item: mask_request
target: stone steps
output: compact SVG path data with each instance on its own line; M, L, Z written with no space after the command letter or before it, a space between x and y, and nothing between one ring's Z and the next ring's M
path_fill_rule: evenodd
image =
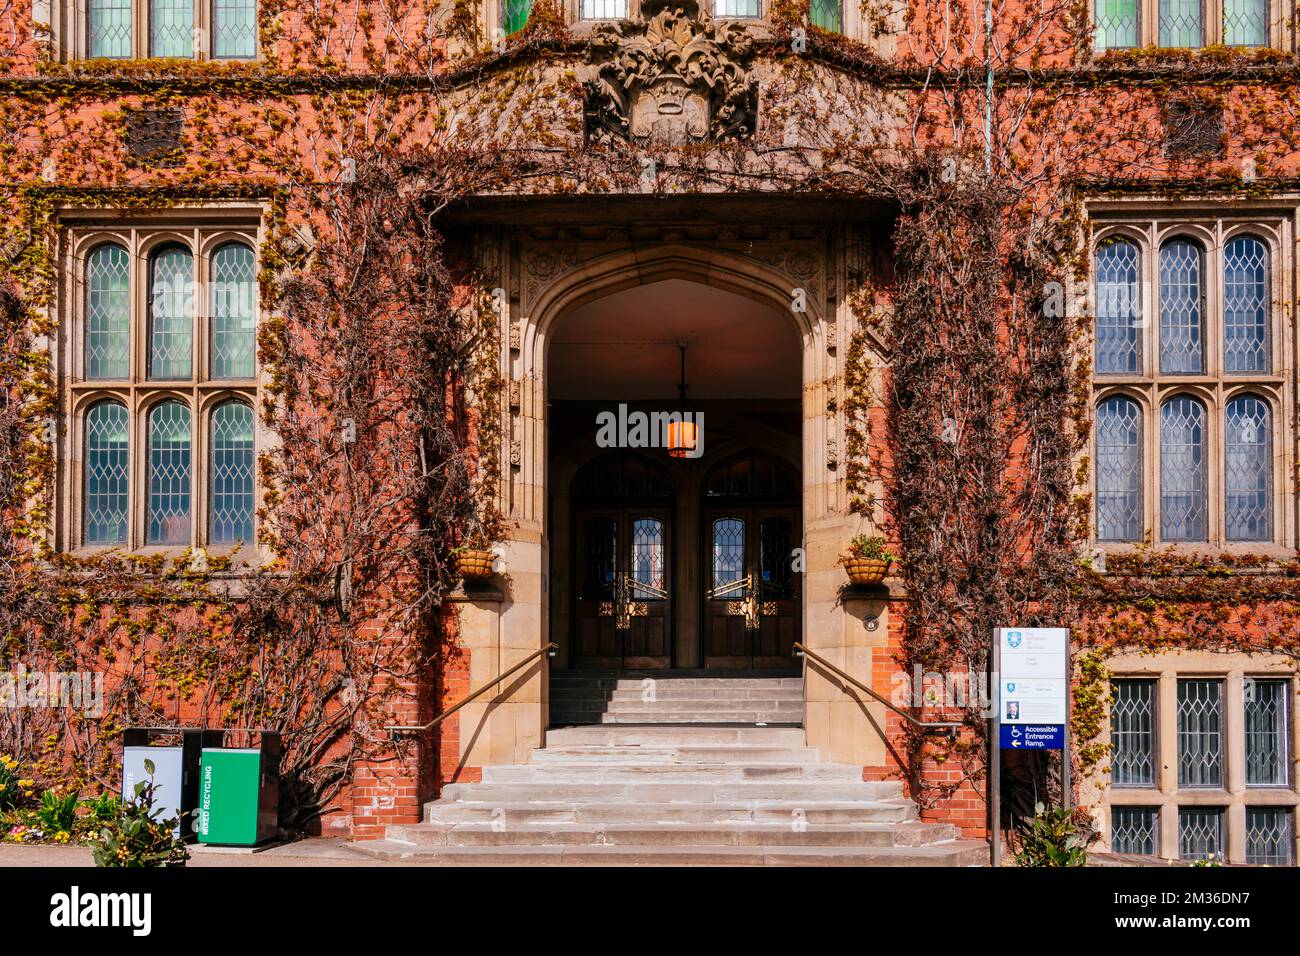
M592 746L618 748L631 752L637 747L674 749L695 746L728 746L794 748L805 748L806 738L802 728L774 728L709 726L689 727L646 725L615 727L595 725L591 726L552 728L546 731L546 752L573 746ZM534 757L545 752L535 750Z
M424 825L489 823L522 828L569 824L680 826L695 824L771 824L787 828L797 823L828 825L902 824L917 820L917 811L913 802L900 799L873 801L760 801L748 804L731 803L683 804L643 804L584 802L568 804L505 804L439 801L426 805Z
M629 676L630 672L610 672L609 677L576 672L565 676L552 676L550 683L550 721L553 726L622 723L653 724L801 724L803 716L803 691L801 677L755 676L753 672L739 672L750 676L708 677L679 676L679 672L648 672L648 676Z
M482 784L528 783L533 784L582 784L615 783L636 785L645 783L662 784L678 783L691 784L750 783L792 781L825 781L852 782L861 780L861 768L846 764L814 763L741 763L735 762L690 764L675 762L588 761L573 763L548 760L524 765L490 766L483 769Z

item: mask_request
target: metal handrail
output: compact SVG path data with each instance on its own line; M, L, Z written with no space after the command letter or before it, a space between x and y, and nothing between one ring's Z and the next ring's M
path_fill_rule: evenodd
M482 695L487 691L543 655L553 657L558 647L557 643L551 642L519 662L484 685L456 704L442 712L426 724L412 726L402 725L384 727L394 740L401 733L416 733L428 731L456 712Z
M936 722L922 721L894 704L861 682L797 641L793 646L794 656L806 656L821 665L903 718L919 729L924 730L938 729L942 730L954 739L963 724L959 722Z

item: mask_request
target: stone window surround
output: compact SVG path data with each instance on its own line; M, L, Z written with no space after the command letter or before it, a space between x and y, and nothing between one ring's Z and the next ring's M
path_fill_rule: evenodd
M87 28L88 0L33 0L32 9L37 38L52 42L61 63L89 58ZM133 49L135 58L148 58L149 34L148 30L149 0L132 0ZM194 59L201 61L211 59L211 30L212 0L195 0L195 28L203 31L207 41ZM221 62L256 62L262 59L262 52L255 36L255 53L253 57ZM41 24L47 25L49 30L42 30Z
M1156 45L1158 33L1159 0L1137 0L1139 14L1138 19L1138 43L1136 48L1111 48L1116 49L1140 49ZM1294 38L1291 28L1285 21L1281 4L1276 0L1269 0L1268 49L1289 50L1293 48ZM1223 20L1224 0L1202 0L1204 37L1200 49L1223 43ZM1090 29L1096 30L1096 0L1089 0L1087 5ZM1094 38L1094 56L1107 52L1106 48L1097 48Z
M1300 731L1297 693L1300 687L1293 664L1261 655L1184 652L1163 654L1155 658L1133 654L1120 656L1108 661L1112 680L1155 680L1154 707L1155 786L1110 786L1108 769L1102 770L1098 784L1103 838L1108 848L1112 824L1111 806L1154 808L1158 811L1157 857L1178 859L1178 811L1180 807L1224 808L1224 840L1228 863L1245 863L1246 807L1291 807L1294 813L1300 806L1300 766L1297 762L1296 734ZM1177 681L1188 677L1224 680L1223 715L1224 788L1178 788L1177 721ZM1290 683L1289 712L1290 745L1288 785L1275 787L1246 785L1243 686L1245 678L1286 680ZM1109 702L1103 724L1109 741ZM1298 822L1293 815L1293 835L1300 833Z
M885 53L883 45L887 40L892 50L893 40L892 36L872 37L870 33L870 25L863 17L861 5L853 0L842 0L843 34L847 37L857 39ZM595 24L616 22L611 20L585 19L580 16L581 0L561 0L565 19L574 34L580 37L591 30ZM496 37L501 21L502 0L483 0L480 11L483 36L491 43ZM755 24L761 28L765 28L766 16L771 0L758 0L764 16L757 18L714 18L720 21L729 21ZM891 1L890 20L897 30L902 28L902 15L906 8L903 3ZM639 7L639 0L627 0L629 18L634 16ZM700 0L702 6L707 5L712 12L712 0Z
M207 547L210 484L211 414L224 400L237 399L252 407L254 415L254 459L273 442L273 435L261 426L259 393L265 374L259 367L255 380L207 380L210 343L206 285L212 251L233 239L260 250L262 207L228 203L221 206L123 214L120 210L69 210L61 218L57 315L61 318L51 344L53 365L58 370L61 417L57 453L57 489L52 542L56 549L84 556L114 550L146 554L177 554L191 547ZM130 471L127 544L99 547L83 544L85 416L94 403L111 398L126 404L129 424ZM155 249L175 241L185 246L194 257L195 280L201 290L196 297L190 381L149 382L143 373L147 350L148 255ZM191 411L191 537L186 545L145 545L148 411L165 398L180 399ZM110 240L128 249L131 272L131 378L125 383L84 379L85 256L94 248ZM262 560L258 545L248 543L237 549L214 545L210 550L243 561ZM262 488L254 483L254 514L262 504Z
M1294 555L1297 539L1297 492L1294 479L1297 449L1296 423L1292 413L1297 388L1291 359L1295 353L1296 327L1287 304L1292 301L1291 271L1294 265L1295 208L1249 210L1244 204L1176 213L1166 205L1140 213L1111 215L1111 211L1128 210L1129 202L1093 205L1092 254L1106 239L1125 238L1138 244L1140 266L1139 287L1145 321L1140 333L1142 356L1140 374L1094 374L1091 413L1106 399L1119 395L1135 400L1143 416L1143 525L1155 544L1189 554L1213 549L1242 554L1261 554L1283 559ZM1230 542L1225 540L1223 416L1229 401L1245 392L1262 396L1270 406L1273 449L1273 542ZM1159 460L1160 406L1177 393L1194 396L1206 406L1208 541L1170 543L1159 540ZM1273 305L1269 347L1271 361L1269 374L1223 374L1223 250L1229 239L1246 233L1261 238L1269 248ZM1163 375L1158 372L1158 254L1161 243L1180 236L1197 239L1205 249L1204 375ZM1094 496L1090 523L1091 547L1110 553L1130 551L1134 543L1096 541L1095 467L1088 491ZM1094 429L1087 453L1094 464L1097 460ZM1087 298L1090 304L1097 302L1091 279Z

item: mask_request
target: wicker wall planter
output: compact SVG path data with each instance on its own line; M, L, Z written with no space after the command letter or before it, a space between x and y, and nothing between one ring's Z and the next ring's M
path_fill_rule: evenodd
M891 562L883 559L877 559L863 558L849 555L842 559L845 569L851 582L857 584L878 584L883 581L890 567Z
M478 581L492 578L493 572L494 555L490 550L468 549L456 554L456 567L463 579Z

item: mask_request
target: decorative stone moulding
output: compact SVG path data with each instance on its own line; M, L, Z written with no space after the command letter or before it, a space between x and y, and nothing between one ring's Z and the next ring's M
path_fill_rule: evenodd
M754 39L747 27L731 22L718 27L696 0L643 0L637 19L600 25L593 30L588 47L589 76L583 81L586 138L590 142L625 141L674 145L748 137L756 129L759 85L748 74L754 54Z

